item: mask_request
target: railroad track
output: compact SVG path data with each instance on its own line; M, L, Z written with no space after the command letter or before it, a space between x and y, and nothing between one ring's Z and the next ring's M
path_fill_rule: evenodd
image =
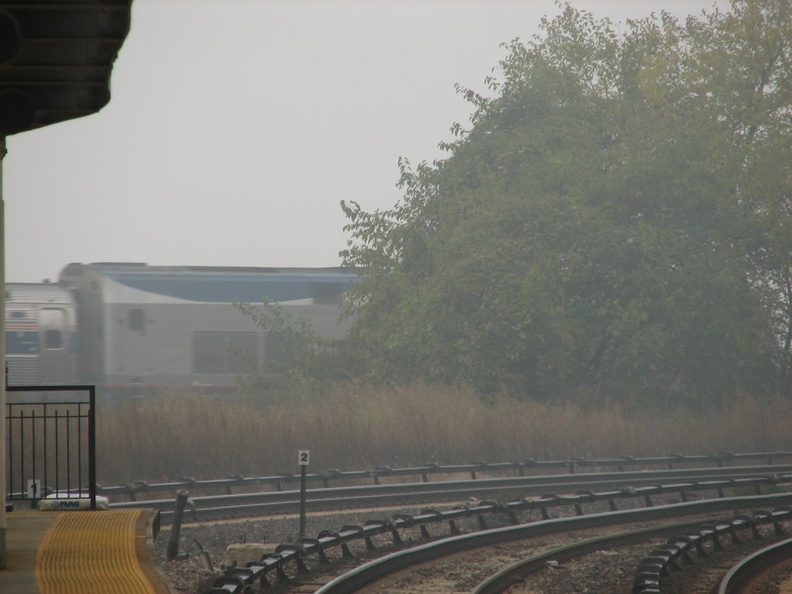
M467 474L474 480L481 477L507 473L520 476L558 474L563 473L571 475L592 472L640 470L664 468L675 469L692 467L707 468L744 465L767 466L792 461L792 452L739 453L726 452L703 455L687 455L677 454L661 457L637 457L627 456L604 459L588 459L577 457L567 460L543 460L525 459L509 462L444 465L433 463L420 466L397 468L378 466L372 469L355 471L341 471L332 469L316 473L306 473L305 479L310 489L318 485L327 488L330 484L349 483L378 485L386 482L413 479L407 482L428 482L439 477L456 477ZM152 499L151 495L158 493L172 493L178 490L189 490L193 492L222 491L229 495L238 490L248 489L283 491L300 484L302 477L298 474L284 472L273 475L248 477L234 476L228 478L203 480L185 476L175 481L160 483L134 480L122 485L98 487L97 493L116 501L120 499L135 501L139 498Z
M447 567L437 563L438 559L463 554L480 560L487 559L494 547L506 544L530 550L542 539L568 533L608 529L627 524L634 525L649 522L662 524L645 529L590 539L550 549L493 574L471 590L480 594L492 594L504 592L530 574L546 567L548 563L562 564L582 555L606 548L620 547L632 542L669 535L715 520L716 515L760 507L792 504L792 494L783 494L763 497L731 498L661 506L645 509L603 513L585 516L547 520L443 539L379 558L343 574L316 590L316 594L345 594L355 592L385 592L396 589L387 579L411 567L410 574L423 576L423 582L411 580L408 586L400 582L398 589L405 592L435 592L431 582L436 579L434 572L447 573ZM696 516L696 519L682 524L669 522L685 516ZM635 592L661 592L657 590L644 589Z
M789 566L792 555L792 539L785 539L763 548L744 558L733 566L721 581L718 587L717 594L742 594L750 592L757 586L763 576L782 566ZM787 585L789 585L789 579L787 579Z
M684 515L721 514L745 507L792 505L792 494L725 498L725 492L758 491L768 484L775 489L792 481L780 466L700 469L692 472L667 471L616 474L594 473L575 476L576 482L567 476L532 477L522 482L499 479L496 484L487 485L480 480L443 483L389 486L373 495L365 489L358 493L348 487L344 494L353 498L345 499L326 489L319 489L324 497L308 501L309 509L326 505L333 509L347 509L360 505L391 505L421 502L467 500L472 490L506 489L507 494L521 489L534 493L504 503L480 501L474 505L454 506L444 511L430 509L416 515L398 514L388 521L371 521L364 525L344 526L341 530L280 547L253 567L232 569L219 579L216 592L242 592L253 583L291 585L295 592L355 592L390 572L399 571L411 563L425 563L450 555L470 555L488 558L498 556L493 553L467 553L466 546L484 546L517 550L511 542L540 539L547 540L554 529L558 535L572 531L613 530L613 526L639 522L668 522ZM390 548L403 545L400 532L407 529L420 530L421 545L373 561L337 577L324 586L314 577L304 579L309 562L326 574L330 564L328 551L342 550L344 562L351 562L350 542L365 542L368 553L376 554L375 540L391 539ZM433 542L428 527L447 524L449 534ZM550 519L550 511L562 508L573 510L574 518ZM457 524L468 520L479 532L462 535ZM511 524L504 529L488 529L493 517ZM683 503L658 506L657 500L672 497ZM542 518L537 522L520 524L525 513ZM292 505L288 493L281 493L278 505ZM690 498L707 495L718 499L689 503ZM587 515L583 510L589 506L609 511ZM637 502L648 507L640 510L620 510ZM603 486L604 490L579 490L581 486ZM540 557L534 561L534 568L551 559ZM653 528L662 531L673 530L673 524ZM428 586L422 585L414 592L431 592ZM554 488L559 495L542 494ZM544 554L561 555L552 548ZM555 548L562 549L571 545L566 542ZM242 504L257 507L261 502ZM378 592L388 591L378 584ZM536 549L535 542L527 548Z
M651 496L676 492L683 501L696 492L717 490L721 496L724 489L742 488L755 490L765 486L792 482L792 465L716 467L705 469L680 469L627 472L593 473L433 482L407 483L313 489L306 491L306 506L313 511L368 507L416 506L467 501L473 498L478 500L499 499L517 494L524 499L531 496L531 503L522 502L540 511L552 506L606 500L616 510L617 500L641 496L651 505ZM187 521L201 521L298 512L302 493L298 491L263 492L191 497ZM173 498L112 503L113 508L151 508L159 510L162 524L169 524L173 516ZM544 495L548 493L561 493L565 495Z

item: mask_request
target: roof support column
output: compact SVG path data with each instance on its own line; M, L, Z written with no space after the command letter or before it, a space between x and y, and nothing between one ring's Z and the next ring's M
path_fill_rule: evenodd
M5 358L5 297L0 302L0 352L3 362L3 371L0 375L0 569L4 569L7 565L6 544L6 502L5 463L6 453L5 449L6 439L6 387ZM5 296L5 255L4 230L3 172L3 160L6 154L6 138L0 134L0 289Z

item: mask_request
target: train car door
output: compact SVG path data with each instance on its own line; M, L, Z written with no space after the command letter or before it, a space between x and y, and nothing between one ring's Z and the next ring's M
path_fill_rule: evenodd
M142 376L150 373L149 356L149 345L150 321L144 308L133 307L126 310L126 315L122 322L124 328L120 336L122 344L120 353L121 361L121 368L128 381L136 383L142 381Z
M69 328L65 309L57 308L42 308L38 310L39 331L40 359L38 383L60 384L71 383L74 379L73 359L69 347Z

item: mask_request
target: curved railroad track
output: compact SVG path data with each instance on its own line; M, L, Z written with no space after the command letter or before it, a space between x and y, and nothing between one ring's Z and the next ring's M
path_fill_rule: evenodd
M730 498L661 506L650 508L542 521L447 538L378 558L335 578L317 590L317 594L343 594L355 592L439 592L437 581L448 584L446 577L461 555L475 559L471 566L479 576L492 558L499 562L504 556L501 547L508 543L511 556L525 555L526 559L498 569L468 591L480 594L492 594L509 591L515 584L523 583L526 576L551 567L560 567L573 560L596 551L611 550L630 544L649 542L700 526L718 522L722 514L745 509L792 503L792 494L782 494L762 497ZM631 529L614 535L613 530L628 524ZM677 519L686 516L696 517L680 525ZM605 536L589 537L592 531L606 532ZM456 556L450 565L437 560ZM642 588L634 594L662 591ZM687 589L675 591L697 592L692 585ZM405 571L408 567L410 578L405 580ZM592 583L590 591L598 591Z
M775 573L781 574L777 581L785 584L784 592L790 591L792 587L792 539L785 539L764 547L742 559L729 570L720 582L716 594L745 594L757 590L768 575Z
M428 582L413 586L398 583L399 592L460 591L448 589L448 575L478 575L476 584L464 579L468 592L496 574L523 557L534 558L532 566L545 569L548 560L559 566L581 553L573 553L576 540L590 541L586 547L615 547L618 541L591 541L593 531L610 538L617 526L630 522L625 539L639 538L633 532L653 522L652 528L665 534L683 517L697 514L695 522L719 520L739 510L792 504L792 495L726 497L768 489L779 490L792 479L786 466L754 466L631 472L541 476L315 489L308 492L308 512L321 509L348 510L354 507L408 507L431 503L441 506L415 514L396 513L390 520L375 520L342 526L336 531L323 530L316 538L307 538L283 545L251 567L226 569L207 592L244 593L268 586L267 591L316 592L387 592L391 586L367 585L394 571L398 574L411 559L420 565L408 573L428 576ZM196 498L196 519L205 519L228 507L233 511L226 515L255 515L263 513L295 513L296 491L260 494L242 494ZM350 566L389 550L399 549L407 541L420 542L419 546L398 551L350 570ZM467 566L463 572L441 568L439 577L431 577L442 558L453 558L452 564ZM499 566L489 569L475 561L464 561L471 558L500 560ZM486 549L465 550L463 543L485 542ZM434 580L446 581L446 590L435 590L428 584ZM513 497L504 503L497 500L498 495ZM519 583L526 577L500 579ZM136 504L151 507L152 500ZM670 501L681 502L670 505L658 505ZM624 509L644 505L645 509ZM509 526L491 529L501 523ZM230 506L213 504L233 502Z

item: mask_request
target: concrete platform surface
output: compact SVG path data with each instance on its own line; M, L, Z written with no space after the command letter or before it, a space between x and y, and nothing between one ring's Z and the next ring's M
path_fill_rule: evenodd
M151 547L153 512L149 510L102 510L94 511L46 512L42 511L15 511L7 513L6 538L7 568L0 571L0 594L172 594L169 585L153 562Z

